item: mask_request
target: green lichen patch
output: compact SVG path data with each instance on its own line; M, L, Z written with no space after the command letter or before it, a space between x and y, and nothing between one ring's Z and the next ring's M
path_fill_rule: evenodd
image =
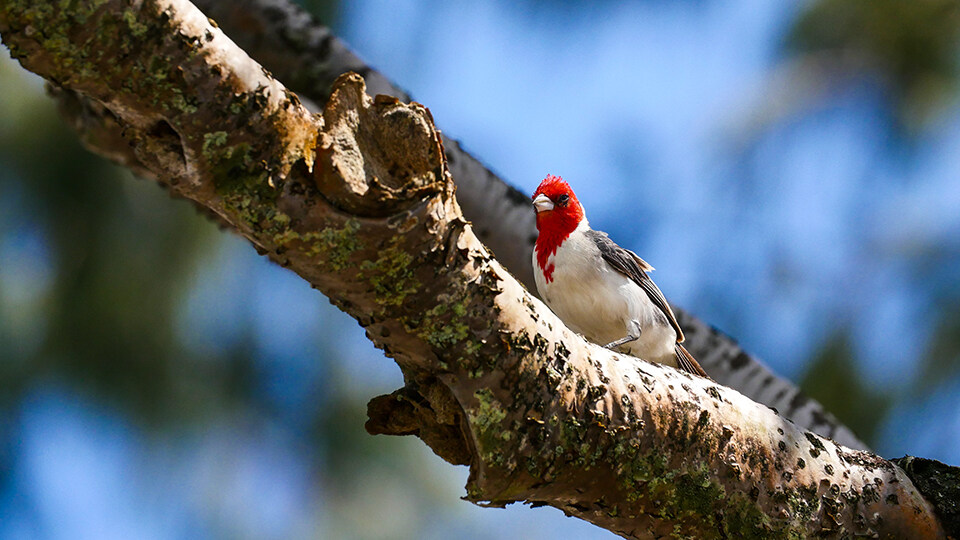
M142 37L148 32L148 27L137 19L137 14L131 9L125 9L122 14L122 17L127 26L135 37Z
M339 228L329 227L322 230L312 236L308 235L304 240L312 243L307 253L316 256L323 255L326 263L336 272L353 265L351 258L354 253L363 248L363 243L359 238L357 234L360 228L360 223L355 219L350 219L345 222L344 226Z
M182 75L166 56L169 51L158 50L155 43L162 39L171 46L186 38L176 31L170 18L158 17L147 4L139 8L112 9L104 7L111 2L103 0L87 1L38 2L25 0L4 3L2 15L10 24L12 34L22 31L27 38L34 41L41 51L36 57L42 61L47 77L64 86L80 89L92 96L109 96L113 99L127 99L160 105L169 110L195 110L197 104L183 95L175 81L182 85ZM157 66L167 66L163 77L157 77ZM29 41L18 35L11 41L22 41L25 49ZM157 53L148 57L151 50Z
M317 264L326 269L338 272L356 265L352 258L355 253L363 248L364 244L357 234L360 228L360 224L358 220L352 218L347 220L342 227L329 226L318 231L300 232L290 227L290 217L280 212L275 212L270 219L273 224L273 243L280 248L299 247L306 255L317 259Z
M280 213L276 206L279 190L270 184L268 172L254 164L249 144L242 143L221 148L211 163L211 170L216 190L222 201L224 209L231 213L236 224L259 235L273 236L282 234L287 229L282 225L290 219L279 217Z
M725 538L739 538L745 540L764 540L772 538L804 538L799 532L795 533L785 530L781 525L775 525L769 517L761 511L757 504L746 495L741 493L732 493L726 500L726 508L721 525Z
M92 52L89 47L75 44L70 32L78 27L86 24L90 18L97 15L107 0L97 0L82 2L38 2L34 0L12 0L0 3L0 19L10 28L5 34L4 41L15 58L26 58L33 47L28 43L34 40L47 57L47 65L55 72L50 75L56 80L63 82L80 78L88 78L95 73L86 63Z
M748 538L752 539L785 538L803 538L803 520L773 520L762 511L756 502L743 493L727 493L705 462L683 462L679 467L673 464L668 454L650 449L642 449L640 445L620 443L615 449L614 457L618 464L617 477L628 501L647 501L656 516L677 523L676 537L688 537L690 528L699 531L702 538ZM810 494L787 490L784 500L798 516L810 516ZM713 537L704 531L717 531Z
M536 478L541 478L545 470L568 470L572 467L587 471L603 464L616 464L614 471L616 483L631 506L665 521L676 523L675 537L688 538L694 530L701 538L803 538L809 521L821 507L816 488L786 486L776 493L787 514L774 518L764 513L757 497L738 492L728 492L707 461L688 457L693 448L713 448L708 429L711 417L691 403L682 414L690 420L657 421L660 428L669 430L671 440L679 438L681 442L663 447L647 447L643 437L624 437L623 428L605 424L608 419L591 416L591 410L585 410L581 419L546 417L543 427L549 434L546 443L537 445L546 449L535 462L528 460L524 469ZM588 393L588 384L580 392Z
M443 348L456 344L470 336L469 327L464 320L466 313L466 298L452 304L440 303L426 312L417 331L418 335L436 348Z
M204 154L208 161L209 171L213 178L217 193L222 196L228 196L238 194L253 196L255 195L265 200L275 200L275 190L267 184L267 171L256 163L255 153L251 145L245 142L232 145L223 146L226 137L220 137L219 132L211 134L206 134L203 149Z
M673 497L677 502L677 517L683 519L694 519L698 517L712 521L712 516L725 499L725 490L712 476L711 472L705 463L701 462L679 475L673 483L674 489Z
M218 149L224 146L227 141L228 135L225 131L217 131L215 132L205 133L202 149L204 157L212 161L217 155Z
M478 404L476 408L467 408L468 421L474 430L479 456L486 462L501 466L504 453L501 448L505 440L504 433L508 432L502 424L508 414L490 389L485 388L476 391L474 395Z
M375 294L375 301L379 304L385 306L401 306L407 297L419 291L422 284L413 273L414 263L414 257L399 245L402 237L396 236L391 239L389 246L379 251L378 259L363 261L360 265L361 270L359 277L368 281L373 287Z

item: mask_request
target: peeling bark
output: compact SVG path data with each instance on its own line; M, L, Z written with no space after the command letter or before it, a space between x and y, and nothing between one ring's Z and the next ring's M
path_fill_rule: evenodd
M466 498L479 504L502 505L517 501L550 505L627 537L772 538L873 536L901 538L945 538L931 506L899 467L872 454L844 447L798 428L768 408L714 382L602 349L573 334L490 254L461 213L441 139L426 108L387 97L370 98L359 75L339 77L321 116L312 116L292 94L260 68L186 0L100 0L63 11L63 3L0 2L0 36L22 64L73 96L73 119L91 147L125 163L214 214L276 262L295 271L366 328L368 337L401 367L406 387L370 402L370 432L418 435L445 460L471 466ZM128 148L117 149L117 127Z

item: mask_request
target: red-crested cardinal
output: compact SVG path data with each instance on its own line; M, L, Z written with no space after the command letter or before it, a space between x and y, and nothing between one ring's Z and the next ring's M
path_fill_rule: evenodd
M617 348L645 360L665 364L705 377L705 373L699 364L681 344L684 340L683 333L662 293L646 273L654 268L634 253L617 245L604 233L591 229L578 199L568 184L559 177L548 175L541 183L533 195L538 235L533 256L534 273L538 291L543 300L568 327L593 342L612 349Z

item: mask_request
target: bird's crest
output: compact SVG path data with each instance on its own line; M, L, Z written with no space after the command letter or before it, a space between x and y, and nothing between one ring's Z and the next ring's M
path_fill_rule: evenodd
M531 198L535 198L542 193L552 200L562 194L567 194L571 196L574 196L572 189L567 182L560 177L548 174L540 184Z

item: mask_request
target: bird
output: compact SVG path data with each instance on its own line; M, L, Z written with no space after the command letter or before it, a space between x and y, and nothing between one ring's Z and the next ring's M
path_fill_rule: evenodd
M547 175L532 196L538 234L532 258L536 286L541 298L566 326L594 343L635 356L647 361L668 365L701 377L708 377L701 366L683 346L684 336L675 316L661 291L646 273L655 269L633 252L618 245L605 233L591 229L581 204L568 183L558 176Z

